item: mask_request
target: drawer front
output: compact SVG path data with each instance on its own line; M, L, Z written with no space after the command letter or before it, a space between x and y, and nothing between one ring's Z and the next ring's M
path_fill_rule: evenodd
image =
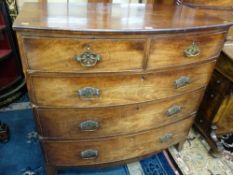
M152 69L182 65L190 64L195 63L215 57L220 53L224 39L226 33L216 33L210 34L206 33L200 34L201 33L193 35L194 34L178 35L168 35L161 37L155 38L151 40L150 56L149 57L147 69Z
M42 132L41 135L45 137L60 139L74 139L97 138L109 136L112 136L130 133L134 133L145 130L156 128L182 119L196 112L198 106L202 96L204 88L197 91L163 101L159 101L149 103L119 107L84 109L39 109L35 109L39 119Z
M42 74L35 74L31 78L32 88L31 88L34 95L33 103L39 106L72 107L98 107L120 105L132 104L160 99L169 97L181 94L195 90L206 85L212 72L215 62L211 62L211 63L199 65L199 66L153 73L132 75L98 76L92 77L94 76L66 77L49 77Z
M129 159L146 155L150 154L154 152L158 152L184 139L187 135L189 129L190 129L193 119L194 118L189 118L184 120L165 127L160 128L137 134L138 135L127 135L116 137L112 137L104 139L95 140L71 141L44 141L42 144L49 164L54 165L62 166L77 165L81 166L115 162Z
M73 72L77 71L92 72L118 71L142 69L144 54L145 40L141 39L133 39L129 40L117 39L76 39L62 38L58 39L54 38L25 38L24 41L29 67L29 68L34 70L62 72Z

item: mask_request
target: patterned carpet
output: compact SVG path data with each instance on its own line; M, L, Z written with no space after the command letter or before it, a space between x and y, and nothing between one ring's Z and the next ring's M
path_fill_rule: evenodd
M25 94L21 99L14 103L4 108L0 109L0 121L8 125L10 129L10 141L7 143L0 143L0 175L45 175L44 168L44 162L38 140L38 136L35 130L35 124L33 120L32 112L30 104L28 101L28 97ZM59 175L175 175L179 174L172 164L166 151L157 154L145 159L138 162L134 162L130 164L115 167L94 169L78 169L62 171L59 172Z
M184 175L233 175L233 153L230 152L226 150L221 158L214 158L208 153L210 148L207 143L200 134L192 130L190 132L187 140L182 151L178 152L173 147L169 148L169 151Z

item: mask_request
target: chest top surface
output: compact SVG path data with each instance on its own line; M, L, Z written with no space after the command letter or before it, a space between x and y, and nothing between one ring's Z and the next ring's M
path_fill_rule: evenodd
M88 32L135 32L133 33L149 32L184 31L198 29L215 28L228 26L233 24L232 14L221 11L194 8L182 5L181 6L157 4L123 4L89 3L25 3L14 24L14 28L17 30L28 29L56 30L63 31Z

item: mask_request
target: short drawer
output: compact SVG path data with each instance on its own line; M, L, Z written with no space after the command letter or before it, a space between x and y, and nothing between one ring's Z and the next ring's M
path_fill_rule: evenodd
M42 108L35 109L41 128L41 136L57 139L74 139L97 138L109 136L113 136L125 134L134 133L141 131L160 127L187 117L195 113L197 109L203 93L203 89L197 91L162 101L157 101L148 103L118 107L81 109L55 109L51 108L41 109Z
M115 162L125 160L150 154L154 152L158 152L180 141L185 139L193 121L193 118L189 118L184 120L165 127L160 128L140 133L133 135L126 135L117 137L113 137L102 139L76 141L78 140L62 141L53 141L45 140L42 144L46 155L47 161L50 165L65 166L69 166L76 165L80 166L85 165L93 165L98 164Z
M225 33L213 33L201 32L197 34L188 33L180 35L179 34L175 35L168 35L152 38L151 42L150 53L148 61L147 69L151 70L154 69L168 67L184 65L191 64L210 59L218 56L221 50L225 35Z
M24 38L24 43L29 66L29 69L44 71L55 72L113 72L133 70L138 70L142 69L143 62L144 58L144 54L145 40L143 39L82 39L60 38Z
M31 90L33 98L33 103L39 106L62 107L102 107L120 105L132 104L155 100L161 99L189 92L200 88L206 86L213 69L215 62L211 62L211 63L199 65L195 67L191 67L144 74L120 75L100 75L80 76L71 74L68 78L68 75L50 77L50 74L31 74L31 80L30 84L32 85Z

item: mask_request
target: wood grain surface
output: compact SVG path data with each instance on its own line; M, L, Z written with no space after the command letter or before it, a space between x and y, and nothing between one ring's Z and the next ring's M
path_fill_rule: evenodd
M187 3L193 5L197 5L199 6L213 8L213 7L217 8L221 8L232 9L233 7L233 1L231 0L183 0L184 3Z
M150 4L117 4L95 3L82 4L73 2L71 3L25 3L21 12L14 23L14 29L19 30L24 29L28 31L31 30L36 30L38 33L38 29L45 30L50 30L63 32L65 31L76 32L80 32L83 34L98 33L111 34L111 32L118 33L127 33L131 34L135 33L154 32L185 31L197 29L202 29L222 27L227 27L232 24L233 19L226 21L225 16L223 16L221 11L216 11L213 13L204 9L196 8L192 8L188 6L183 6L167 5L162 3Z
M86 109L72 109L40 108L36 108L36 114L40 124L41 130L41 134L43 137L47 137L51 139L90 139L124 134L135 133L141 131L159 127L164 125L169 124L187 117L188 116L195 113L197 109L203 94L204 89L200 89L200 90L173 98L168 99L163 101L158 101L147 103L142 104L119 107L102 108ZM80 123L89 120L98 122L100 127L95 130L91 131L84 131L80 129ZM175 106L181 106L181 111L172 115L168 115L168 110Z
M193 121L192 117L179 122L160 128L140 133L136 135L128 135L103 139L87 140L79 141L75 140L69 141L43 141L42 145L46 155L47 163L51 165L62 166L74 166L91 165L107 163L115 162L129 159L134 158L140 156L147 155L153 152L158 152L168 147L169 146L177 143L186 137ZM89 149L98 150L98 154L97 158L93 159L82 159L80 156L80 152ZM162 137L170 133L174 135L165 142L161 142L161 137Z
M161 35L157 37L155 35L151 40L151 44L149 58L148 62L147 69L153 69L172 66L177 66L194 63L209 59L215 57L216 57L220 54L223 43L225 37L225 33L213 33L209 32L189 33L185 33L173 35L173 34L163 36ZM198 56L190 57L185 56L184 51L185 49L190 47L194 42L200 50L200 54Z
M89 39L69 38L53 38L49 37L45 38L41 37L41 38L24 38L25 51L27 54L29 69L44 71L57 72L72 72L76 71L91 72L103 72L131 70L141 70L143 67L145 45L146 39L117 39L117 37L114 39L108 39L104 38L100 39ZM90 52L101 56L101 60L93 67L84 67L74 58L87 51L87 47L90 47Z
M53 174L57 166L83 166L105 164L124 161L158 152L178 143L183 143L192 124L199 102L208 83L216 62L216 58L222 48L227 31L233 23L232 11L195 8L185 5L177 5L165 3L159 0L155 3L141 4L111 4L104 0L105 3L79 3L75 2L61 3L26 3L14 24L17 35L24 72L26 77L29 94L38 128L41 135L41 140L47 162L48 173ZM101 60L94 67L84 68L73 58L86 51L87 45L91 46L89 51L101 56ZM80 131L80 123L91 120L99 123L99 127L92 131ZM199 49L201 54L190 58L184 55L184 50L190 47L194 43ZM98 156L93 159L83 159L79 154L88 149L98 150ZM180 106L181 112L168 117L167 111L176 105ZM95 87L95 96L89 95ZM215 1L222 5L228 1ZM177 82L181 83L187 81L183 86L178 86Z
M206 86L212 72L215 62L209 63L187 68L177 69L153 73L133 75L103 76L97 76L95 75L86 77L84 76L61 77L61 76L54 77L36 76L31 75L31 80L32 86L31 91L35 97L35 101L32 102L36 105L42 106L65 107L98 107L131 104L160 99L177 95L192 91L201 87ZM80 97L78 93L79 90L88 87L92 87L100 90L100 97L86 98ZM191 82L182 87L176 88L175 81L183 77L184 76L189 77L190 81Z
M193 32L187 33L182 33L174 35L155 35L148 39L147 37L139 39L128 38L122 39L117 39L117 36L114 37L113 35L111 39L102 38L92 39L88 39L76 37L59 38L55 37L42 37L38 38L26 37L23 39L25 51L29 69L40 71L53 72L107 72L136 71L141 71L144 69L153 70L163 68L191 64L210 59L219 55L225 38L225 32L221 31L213 32L206 31L197 33ZM85 52L88 45L93 53L101 56L101 60L94 67L83 67L75 58ZM184 50L192 45L194 43L200 48L200 55L190 58L184 55Z

